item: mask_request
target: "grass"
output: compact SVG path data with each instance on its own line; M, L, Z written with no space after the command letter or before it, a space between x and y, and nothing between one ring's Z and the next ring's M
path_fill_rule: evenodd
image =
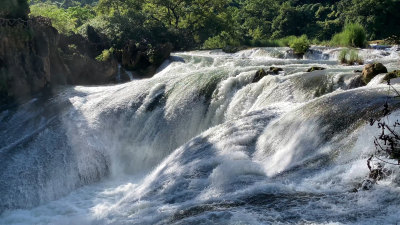
M362 65L363 63L363 59L359 56L358 51L354 49L345 48L340 51L338 58L340 62L340 63L350 65L359 64L357 65Z
M330 45L334 46L351 47L357 47L361 48L366 46L367 43L366 38L366 32L364 28L361 25L357 24L346 24L342 32L334 35L330 42Z

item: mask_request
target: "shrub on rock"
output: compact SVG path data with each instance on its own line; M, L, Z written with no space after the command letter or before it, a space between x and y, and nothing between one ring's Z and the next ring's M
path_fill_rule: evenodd
M387 81L391 79L398 78L400 77L400 70L395 70L391 72L389 72L389 73L385 75L384 80Z

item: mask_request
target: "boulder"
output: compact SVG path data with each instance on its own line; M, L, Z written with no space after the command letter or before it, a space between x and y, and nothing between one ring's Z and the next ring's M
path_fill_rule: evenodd
M400 76L400 70L394 70L394 71L387 73L383 79L385 81L387 81L395 78L399 78Z
M270 67L269 71L266 73L271 75L275 75L279 74L279 72L283 71L283 69L278 67Z
M319 70L325 70L326 68L315 66L311 67L311 68L307 70L307 72L311 72Z
M350 89L361 87L366 85L366 84L363 79L363 77L360 73L360 75L356 75L353 79L350 80L348 87Z
M169 43L159 44L155 46L150 45L152 44L140 43L136 43L133 41L131 41L126 44L124 48L118 57L125 70L134 71L142 77L147 77L151 76L155 74L157 69L165 60L169 58L172 51L174 47Z
M252 83L255 83L259 81L264 77L268 75L265 71L264 69L259 69L256 73L253 79Z
M374 64L369 64L365 66L362 72L363 79L366 84L368 84L371 80L372 79L377 75L382 73L386 73L388 72L386 67L381 63L372 63Z
M223 52L228 53L234 53L244 50L248 48L247 46L232 46L228 45L222 48L222 50Z
M256 72L255 77L254 77L252 82L254 83L259 81L264 77L268 75L278 75L279 73L279 72L283 71L283 69L278 67L270 67L268 71L263 70L265 69L260 69Z

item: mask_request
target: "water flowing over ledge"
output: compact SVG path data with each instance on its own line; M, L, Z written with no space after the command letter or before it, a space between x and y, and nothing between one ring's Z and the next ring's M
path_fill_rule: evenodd
M122 85L95 87L65 87L52 99L35 99L16 110L11 109L0 113L0 224L211 224L317 223L370 224L395 223L400 221L397 209L400 202L399 176L393 176L369 192L349 193L351 189L367 175L366 160L373 150L373 137L377 131L366 123L369 118L378 116L388 95L387 86L376 80L368 86L353 89L350 84L360 66L342 66L337 63L338 49L316 47L301 60L292 58L285 48L265 48L251 49L232 54L215 51L200 51L176 53L164 64L155 77L147 80L136 80ZM399 67L399 52L394 49L380 50L361 50L360 54L366 62L380 61L391 70ZM256 70L273 66L283 68L280 74L267 76L253 83ZM321 71L304 72L313 65L327 68ZM400 105L399 101L391 101L391 106L395 111ZM399 118L397 110L392 119ZM381 209L379 216L374 212Z

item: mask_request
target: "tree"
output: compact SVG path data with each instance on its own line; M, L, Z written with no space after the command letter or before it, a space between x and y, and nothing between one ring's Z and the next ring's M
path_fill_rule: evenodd
M25 19L28 17L29 11L29 5L27 0L1 0L0 5L0 17L5 18L20 18Z
M258 40L265 39L271 37L272 33L272 22L278 15L280 6L278 1L272 0L252 0L250 1L244 1L241 6L239 17L240 21L237 23L242 24L242 30L243 28L245 33L250 38L254 40ZM269 6L268 7L267 11L265 6Z
M273 36L273 38L279 38L291 35L295 35L298 36L302 34L303 22L304 22L302 14L300 11L296 10L296 7L292 6L289 2L283 4L280 9L277 17L275 17L273 22L272 27L274 31Z
M400 10L400 1L392 0L352 0L350 3L344 4L344 9L342 9L342 13L341 17L348 23L357 23L361 25L366 28L367 32L367 36L369 40L375 39L379 39L387 37L394 33L398 35L400 32L400 25L398 21L400 21L399 8Z

